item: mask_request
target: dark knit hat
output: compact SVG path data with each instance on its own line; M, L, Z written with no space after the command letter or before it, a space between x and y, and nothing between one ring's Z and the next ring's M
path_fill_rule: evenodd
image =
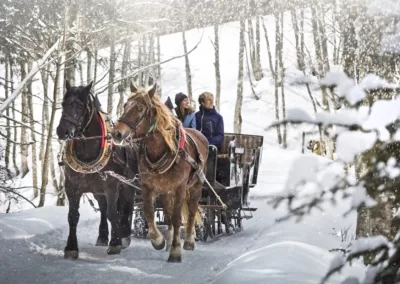
M189 98L186 95L181 92L175 95L175 103L178 107L179 105L184 99Z

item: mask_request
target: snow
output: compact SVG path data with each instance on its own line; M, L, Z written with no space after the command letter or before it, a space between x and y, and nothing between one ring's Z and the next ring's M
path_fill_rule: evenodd
M349 163L353 161L356 155L360 154L369 149L373 146L376 141L377 137L376 133L366 133L359 131L344 131L339 134L336 143L336 152L338 159L344 162Z
M356 255L362 252L367 251L372 251L382 247L389 247L389 243L386 237L379 235L380 236L362 237L361 237L354 241L353 242L351 246L351 255Z
M306 182L300 194L317 194L339 181L343 176L343 166L311 153L301 154L301 134L307 127L288 127L288 149L284 150L277 143L275 129L266 131L265 127L275 122L275 111L273 81L269 70L264 68L264 78L256 84L255 89L261 100L253 100L245 71L243 111L243 133L264 135L263 158L259 173L258 185L250 191L250 206L258 208L251 219L244 221L244 230L231 236L226 236L207 243L197 243L194 252L183 251L183 262L179 264L166 263L167 253L154 250L148 240L132 239L131 246L117 256L107 256L106 248L94 246L98 231L99 213L95 213L87 202L81 201L80 220L77 228L80 257L77 261L63 260L63 250L68 236L67 207L55 207L54 189L49 184L45 207L26 210L30 207L24 202L12 204L11 214L0 214L0 254L3 260L0 264L0 283L95 283L226 283L317 283L333 265L338 265L336 255L328 250L348 245L337 233L332 234L332 228L344 229L351 228L348 235L355 235L356 213L344 214L350 207L363 201L371 202L361 189L354 190L356 194L353 200L338 200L337 205L323 204L323 211L314 211L300 223L290 220L278 224L274 221L286 213L286 203L273 210L264 197L285 193L290 194L296 193L295 185ZM285 90L288 119L306 119L311 122L327 124L331 123L362 125L369 117L369 107L362 107L357 110L339 110L335 115L319 112L315 115L306 87L294 84L304 81L318 85L316 78L305 77L290 67L295 61L290 15L286 15L284 54L289 75L285 82ZM222 26L220 31L221 69L221 113L225 119L225 132L232 132L235 101L231 97L236 93L237 81L237 63L238 45L239 24L234 22ZM214 92L215 86L213 47L208 40L203 40L197 49L189 55L192 73L192 82L195 102L200 93L206 90ZM184 58L180 58L162 65L162 79L163 101L169 96L173 99L177 92L186 90ZM358 133L352 136L343 131L339 136L342 160L348 161L357 154L367 149L376 138L373 133ZM342 72L325 79L327 84L339 83L338 90L342 97L358 102L362 97L361 87L356 87L351 79L344 77ZM161 37L162 60L183 54L181 34L177 33ZM359 261L354 261L353 266L345 268L341 274L332 277L332 283L341 283L346 279L361 279L365 268ZM189 50L193 47L204 33L204 38L213 38L213 28L187 31L186 36ZM24 179L16 180L16 186L30 186L32 177L30 172ZM265 17L270 35L274 34L274 17ZM268 59L262 39L261 52L263 66L267 66ZM389 120L381 119L379 124L374 124L371 117L369 127L380 129ZM33 199L31 190L21 192L37 205L39 199ZM108 77L96 86L96 91L102 90L107 83ZM104 107L107 100L106 93L98 95ZM42 93L41 85L34 83L34 93ZM312 43L312 34L306 28L306 41ZM98 53L106 57L110 51L106 49ZM271 49L275 46L274 37L270 36ZM105 70L98 70L99 78L103 77ZM321 101L321 95L315 91L315 98ZM42 117L39 109L34 118ZM55 154L59 144L54 140ZM58 123L60 112L55 116ZM313 137L307 135L306 142ZM344 148L353 145L348 151ZM43 102L35 101L39 106ZM21 102L17 100L17 108Z
M357 209L361 206L366 206L364 207L370 208L376 205L377 203L376 201L369 196L368 195L364 186L358 185L357 186L351 187L350 186L349 190L353 190L352 195L352 200L351 207L355 209Z

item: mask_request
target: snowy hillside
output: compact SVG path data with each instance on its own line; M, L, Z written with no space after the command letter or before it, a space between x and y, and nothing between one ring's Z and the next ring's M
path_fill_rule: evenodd
M251 192L251 206L259 208L252 219L244 221L244 230L232 236L222 238L210 243L198 243L194 252L183 251L183 264L170 264L166 262L166 253L154 250L148 240L133 239L130 247L117 256L108 256L104 248L94 246L100 217L85 201L82 206L78 228L78 238L80 249L80 260L74 261L63 260L63 251L68 233L67 208L56 207L53 192L50 184L45 208L18 211L31 207L26 203L13 204L11 214L0 214L0 252L4 259L0 263L0 283L127 283L224 283L317 283L328 269L333 255L328 250L344 246L351 240L355 230L355 214L351 214L346 218L341 217L348 207L347 202L341 202L334 208L327 206L324 212L314 211L312 215L299 223L292 221L276 224L275 219L285 214L284 208L273 209L263 197L284 189L292 163L301 153L301 134L306 128L301 126L288 128L288 149L284 150L277 144L276 131L265 131L266 127L275 120L274 89L270 71L267 67L268 60L263 32L261 32L261 49L264 77L255 87L262 99L256 101L251 94L246 69L245 74L242 133L264 135L264 148L258 184ZM221 113L224 118L226 132L232 132L238 73L239 24L235 22L223 25L220 30L221 70ZM210 41L213 37L213 28L187 31L188 50L195 46L202 35L202 41L196 50L189 55L195 99L203 91L215 92L214 50ZM305 86L291 85L294 80L302 75L294 67L296 63L293 32L288 15L285 19L284 59L286 71L286 109L296 107L312 113L313 109ZM162 77L163 101L170 95L172 100L177 92L186 92L185 70L184 59L180 58L162 66ZM163 59L183 54L181 33L161 37L161 54ZM274 21L272 17L265 17L273 55L275 43ZM30 185L31 177L29 173L22 181L18 181L16 186ZM306 39L308 48L312 47L311 33L307 32ZM345 273L359 274L359 268L355 262L355 268ZM99 90L108 82L106 78L95 87ZM337 275L330 283L338 283L343 277ZM36 93L41 92L41 86L35 83L34 89ZM103 93L100 98L104 107L107 99ZM58 152L58 144L55 139L53 151ZM342 236L340 232L348 230L347 235ZM58 125L59 112L56 119Z

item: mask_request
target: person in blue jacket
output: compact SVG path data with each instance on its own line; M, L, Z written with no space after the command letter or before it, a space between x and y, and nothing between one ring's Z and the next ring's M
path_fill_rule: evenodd
M177 93L175 97L175 103L176 105L175 112L179 120L181 121L184 128L192 128L196 129L196 122L194 109L190 106L190 103L188 98L185 94L181 93Z
M196 129L203 133L203 135L207 138L210 145L214 145L220 150L224 137L224 123L223 118L216 110L214 104L214 95L209 92L205 92L200 95L198 99L200 106L200 110L195 113L196 121Z

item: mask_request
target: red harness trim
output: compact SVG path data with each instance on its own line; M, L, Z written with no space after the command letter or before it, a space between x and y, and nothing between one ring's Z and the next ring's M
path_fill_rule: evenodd
M105 137L105 126L104 124L101 116L99 112L98 115L98 116L100 123L102 134L100 135L104 137L102 138L101 143L101 148L104 148L105 140L104 135Z
M179 149L183 149L185 144L186 138L185 132L182 126L183 125L179 125L179 129L181 133L180 141L179 142Z

